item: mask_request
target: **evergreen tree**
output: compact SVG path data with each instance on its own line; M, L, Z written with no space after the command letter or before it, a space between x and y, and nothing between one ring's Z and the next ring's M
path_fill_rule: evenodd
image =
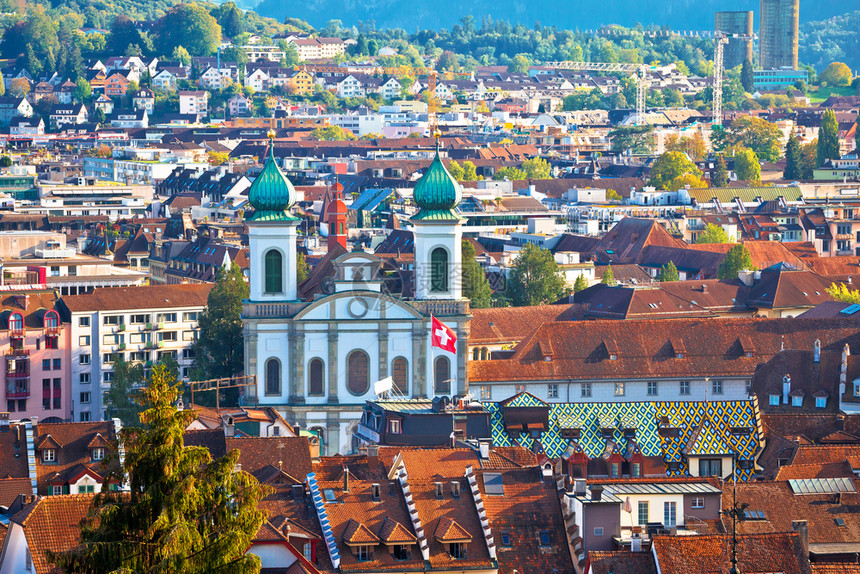
M741 244L737 244L727 253L726 257L718 269L718 278L726 280L737 279L739 271L746 270L755 270L750 253L746 247Z
M575 294L589 287L588 281L583 274L579 274L576 279L574 284L573 291Z
M536 305L555 302L565 294L565 280L551 252L529 243L524 246L515 259L509 274L509 286L510 298L514 306Z
M712 186L718 188L723 188L728 186L729 182L729 175L724 157L721 153L717 159L715 170L712 177Z
M241 14L234 3L230 2L229 5L224 5L222 11L223 15L220 22L222 29L222 34L229 38L233 38L243 33L244 28Z
M601 283L607 285L612 286L616 286L617 282L614 278L614 273L610 265L608 265L602 274Z
M785 151L786 165L783 175L784 179L793 181L800 180L802 176L802 166L801 147L796 133L793 130L787 142Z
M80 544L71 550L57 554L49 552L47 557L66 573L87 572L91 574L161 572L180 574L229 573L248 574L260 572L260 559L246 550L265 518L265 512L257 506L267 492L252 475L235 469L239 459L238 449L214 461L206 448L184 446L184 431L195 415L191 410L178 411L174 405L178 396L178 386L166 366L158 365L154 369L141 398L145 409L140 416L142 427L122 429L119 440L125 450L124 468L108 478L130 485L128 492L111 490L107 479L81 524Z
M470 299L470 308L489 308L492 304L492 291L483 269L479 263L475 260L476 254L473 244L466 240L462 240L462 263L463 267L462 280L463 296Z
M202 380L231 377L244 369L244 346L241 316L242 301L249 296L249 288L238 265L231 265L229 269L220 268L217 275L216 283L208 295L207 307L199 319L199 336L194 345L196 358L193 366L192 375L195 380Z
M106 121L106 117L104 112L102 108L96 108L93 112L91 119L94 123L99 124L104 124Z
M741 83L745 92L752 93L754 90L754 77L752 64L749 59L745 59L742 65L741 74Z
M827 109L823 114L818 136L817 153L817 164L820 168L829 159L838 159L840 155L838 135L838 124L835 113L832 109Z
M26 47L24 55L24 65L33 77L37 77L40 73L42 69L42 64L36 55L32 45L28 44Z
M663 282L678 281L680 280L679 274L677 268L671 259L667 264L663 266L656 277L657 281Z

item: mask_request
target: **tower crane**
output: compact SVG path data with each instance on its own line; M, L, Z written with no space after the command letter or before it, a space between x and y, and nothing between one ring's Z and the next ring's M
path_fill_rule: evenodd
M712 126L722 126L722 87L724 72L724 48L728 43L730 39L749 40L756 40L758 35L728 34L717 30L714 35L714 65L713 86L712 109Z
M561 61L557 62L546 62L544 66L555 69L612 72L630 72L636 83L636 113L633 124L638 125L644 123L644 118L646 95L648 89L647 72L650 67L642 64L617 63L578 62L568 61Z

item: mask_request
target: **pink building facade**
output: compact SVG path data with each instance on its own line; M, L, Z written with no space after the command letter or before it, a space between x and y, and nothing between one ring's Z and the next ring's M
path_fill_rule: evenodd
M35 417L44 422L61 422L69 419L72 405L69 357L70 339L70 328L62 323L54 305L57 296L50 291L0 293L0 347L4 355L4 402L0 404L0 409L5 408L13 421Z

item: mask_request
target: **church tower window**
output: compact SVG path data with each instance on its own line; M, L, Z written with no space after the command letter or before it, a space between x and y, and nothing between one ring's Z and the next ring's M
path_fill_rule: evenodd
M271 358L266 361L265 380L266 395L281 395L281 366L280 361L276 358Z
M404 396L408 394L408 362L406 358L402 357L396 357L392 363L392 369L393 389L396 394Z
M283 257L279 251L275 249L271 249L265 253L265 293L270 294L279 293L283 292Z
M368 391L369 385L369 358L366 352L362 350L353 350L347 358L347 384L349 392L355 395L363 395Z
M308 371L308 378L309 382L308 389L309 395L314 396L324 396L324 362L319 358L315 358L310 361Z
M436 292L446 292L448 289L448 282L449 270L448 255L447 251L441 247L437 247L431 253L431 291Z
M435 359L434 366L434 394L441 395L450 394L451 390L450 363L449 358L442 356L440 356Z

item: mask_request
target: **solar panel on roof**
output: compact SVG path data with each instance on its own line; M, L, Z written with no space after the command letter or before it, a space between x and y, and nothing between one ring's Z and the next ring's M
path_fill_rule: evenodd
M841 310L840 313L846 315L852 315L860 311L860 304L853 304Z

